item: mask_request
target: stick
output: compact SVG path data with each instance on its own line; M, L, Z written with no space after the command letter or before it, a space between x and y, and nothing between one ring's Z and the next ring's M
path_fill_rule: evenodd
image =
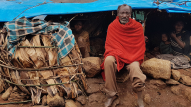
M0 105L4 105L11 104L18 104L22 103L31 102L33 100L26 100L26 101L14 102L4 103L0 103Z
M87 97L86 93L85 93L83 88L81 86L77 80L76 82L77 84L81 90L83 94Z

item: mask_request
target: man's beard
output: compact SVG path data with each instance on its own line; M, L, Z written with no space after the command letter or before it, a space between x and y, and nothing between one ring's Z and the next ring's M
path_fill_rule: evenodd
M128 18L127 20L123 21L125 20L120 20L121 25L122 24L125 24L129 22Z

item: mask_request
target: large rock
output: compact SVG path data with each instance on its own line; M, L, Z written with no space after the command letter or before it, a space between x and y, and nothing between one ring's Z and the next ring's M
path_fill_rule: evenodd
M179 81L180 77L181 77L181 73L177 70L172 70L172 76L174 80Z
M184 85L191 86L191 78L189 76L181 75L180 82L184 84Z
M167 60L159 59L155 58L151 58L153 59L150 59L144 62L143 63L141 66L141 68L144 74L145 73L147 75L148 75L156 79L170 79L171 75L171 62Z
M100 67L101 63L101 59L98 57L86 57L88 58L83 58L82 61L84 65L83 66L84 70L85 68L85 73L87 77L93 77L101 72L101 68Z

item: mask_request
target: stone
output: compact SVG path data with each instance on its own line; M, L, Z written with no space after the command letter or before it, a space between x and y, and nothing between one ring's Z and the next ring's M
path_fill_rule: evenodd
M103 90L104 86L104 84L89 84L89 88L87 89L87 93L90 94L94 93L99 92L102 90Z
M143 99L145 103L150 104L151 100L151 98L149 94L145 94Z
M191 86L191 78L189 76L181 75L180 82L184 84L184 85Z
M73 100L65 100L65 107L77 107L77 106Z
M75 100L75 105L78 107L82 107L82 104L80 102L76 101Z
M58 94L58 93L53 97L52 97L48 95L47 96L47 103L49 106L50 107L64 107L65 103L63 102L65 102L62 96L61 98Z
M94 93L90 95L88 99L89 99L89 103L103 103L103 102L106 97L103 93Z
M176 95L180 95L181 94L181 90L179 86L171 86L171 92Z
M96 93L97 92L101 92L103 90L105 82L104 82L102 78L87 78L87 83L89 87L88 88L86 92L89 94Z
M143 72L143 73L156 79L170 79L171 75L171 62L167 60L159 59L155 58L151 58L153 59L150 59L144 62L143 63L141 66L141 68Z
M87 100L86 101L86 96L79 96L79 98L78 96L76 100L82 104L82 105L86 104Z
M45 106L47 105L47 96L45 94L42 98L42 105Z
M168 79L170 80L166 80L166 84L171 85L177 85L181 84L177 81L173 79Z
M153 85L158 88L163 89L167 86L166 85L162 80L150 80L150 84Z
M174 80L179 81L180 77L181 77L181 73L177 70L172 70L172 76Z
M87 77L93 77L100 73L101 71L100 64L101 66L101 59L98 57L87 57L82 59L83 67L85 69L85 73Z
M191 88L189 87L187 87L184 92L185 96L191 101Z
M8 100L8 98L10 95L13 89L11 86L2 94L1 98L4 100Z

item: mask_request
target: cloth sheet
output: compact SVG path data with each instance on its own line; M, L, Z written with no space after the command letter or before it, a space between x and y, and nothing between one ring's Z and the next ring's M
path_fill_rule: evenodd
M118 71L122 69L124 65L125 64L129 64L135 61L139 61L141 63L143 62L145 49L145 39L143 31L143 27L142 27L141 23L138 22L130 18L129 17L129 22L124 25L119 22L119 17L117 16L115 20L109 25L107 33L106 41L105 45L105 49L104 58L105 58L108 56L114 56L116 60L117 64L117 67ZM104 63L102 63L101 68L104 69Z
M75 39L73 34L72 33L71 29L70 29L66 26L69 24L67 21L65 25L62 25L59 23L45 22L47 21L41 20L31 21L24 17L22 17L22 18L5 23L5 26L4 26L7 30L8 34L7 37L8 43L7 41L8 50L10 55L14 55L15 50L17 45L18 44L23 40L25 40L26 36L31 36L30 34L36 35L37 34L47 34L51 32L52 33L52 38L53 36L52 42L55 42L59 49L58 54L58 59L65 57L72 49L74 47L75 43ZM53 33L52 32L54 31L58 30L57 31L59 32Z
M189 62L190 62L190 61L189 57L188 57L184 55L180 55L174 56L170 54L160 54L162 55L157 55L156 58L167 60L168 60L172 63L171 64L172 69L181 69L190 68L191 66Z

